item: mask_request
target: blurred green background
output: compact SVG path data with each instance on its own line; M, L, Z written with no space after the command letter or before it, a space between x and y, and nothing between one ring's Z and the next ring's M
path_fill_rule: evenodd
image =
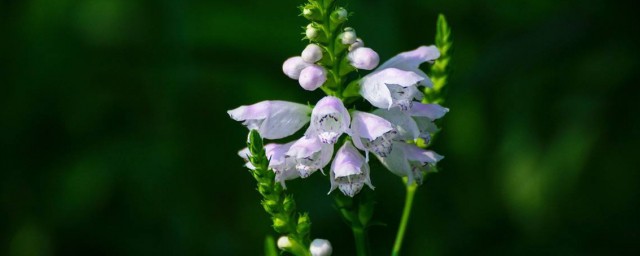
M236 154L245 141L246 129L229 118L225 110L267 99L278 99L316 103L322 92L308 93L281 73L281 62L303 50L302 27L306 24L296 8L303 0L269 1L241 1L26 0L0 2L0 153L0 255L261 255L265 235L274 233L260 205L255 183ZM399 52L433 42L437 13L445 13L453 29L455 50L446 106L452 110L442 121L443 132L432 148L447 157L441 162L441 173L431 176L418 192L404 250L407 255L640 255L640 170L637 166L640 124L639 116L637 10L631 1L486 1L350 0L345 6L356 14L349 21L368 45L386 59ZM351 255L354 251L351 233L333 209L327 180L319 174L287 183L302 210L309 211L313 222L312 235L333 241L335 255ZM370 232L375 255L389 255L401 212L404 191L400 180L374 162L372 177L378 202L374 218L388 225L374 228Z

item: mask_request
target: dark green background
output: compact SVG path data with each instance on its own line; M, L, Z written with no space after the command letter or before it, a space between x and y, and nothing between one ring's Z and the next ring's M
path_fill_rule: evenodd
M267 99L278 99L314 103L323 95L319 92L308 93L281 73L281 62L303 50L301 27L306 24L295 9L302 1L235 1L28 0L0 2L0 205L0 255L261 255L265 235L274 233L260 204L253 180L236 154L245 141L246 129L228 117L225 110ZM377 50L383 60L423 44L432 44L437 13L446 13L456 41L447 104L451 111L442 122L443 131L433 148L445 156L439 174L431 176L418 192L404 250L409 255L640 255L640 217L639 118L637 9L629 3L600 0L580 1L461 1L411 1L351 0L346 7L356 13L349 22L369 46ZM351 255L354 251L351 234L333 209L327 180L319 173L306 180L289 181L289 191L294 193L300 208L311 213L313 236L332 240L335 255ZM372 177L378 202L374 218L388 225L370 230L375 255L389 254L404 199L401 180L373 163Z

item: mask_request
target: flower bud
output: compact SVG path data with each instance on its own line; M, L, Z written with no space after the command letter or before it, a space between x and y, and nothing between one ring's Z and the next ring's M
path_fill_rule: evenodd
M273 217L272 219L273 223L273 227L277 232L281 233L285 233L290 231L286 221L282 219L277 217Z
M265 183L260 183L258 186L258 190L260 194L266 196L271 194L271 186Z
M309 91L313 91L322 86L327 79L326 76L326 72L324 68L320 66L316 65L311 65L301 71L298 81L302 88Z
M276 214L279 212L278 205L275 201L271 200L266 200L262 202L263 207L267 213L271 214L272 215Z
M285 75L292 79L298 79L302 70L309 66L311 64L306 63L301 57L297 56L287 59L283 64L282 69Z
M292 197L293 196L288 196L284 198L283 206L285 213L289 213L295 210L295 202Z
M316 6L309 4L302 8L302 15L307 19L312 21L316 21L321 20L322 17L320 12Z
M320 36L320 30L317 28L311 23L312 24L307 25L305 33L306 37L310 40L316 41Z
M358 38L357 38L355 42L349 46L348 50L351 51L352 51L360 47L364 47L364 43L362 39Z
M300 215L298 219L298 222L296 231L300 234L302 235L310 233L311 223L310 219L307 213L303 213L305 214Z
M277 244L277 245L279 249L284 249L289 248L293 245L292 244L290 240L287 236L282 236L278 239Z
M322 239L314 239L311 243L310 248L310 252L312 256L328 256L332 254L332 248L331 244L328 240Z
M341 41L342 44L349 45L354 44L357 38L354 28L348 27L344 29L344 32L339 35L339 37Z
M308 44L301 54L301 56L302 60L310 64L312 64L320 60L323 56L321 47L315 44Z
M332 12L330 17L333 22L338 24L341 23L345 22L348 18L348 14L347 10L342 7L340 7L338 8Z
M352 66L359 69L370 70L374 69L379 63L379 57L377 53L370 48L364 47L360 47L350 52L347 57L350 62Z

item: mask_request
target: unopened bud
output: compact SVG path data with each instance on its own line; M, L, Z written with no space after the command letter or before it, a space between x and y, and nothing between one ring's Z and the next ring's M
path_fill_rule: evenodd
M337 8L339 9L334 10L331 14L331 20L335 23L339 23L337 24L344 22L348 19L348 14L347 10L341 7Z
M311 222L309 217L307 213L304 213L298 217L298 222L296 230L299 234L308 234L310 231L311 226Z
M287 224L287 222L282 219L277 217L273 217L273 227L276 231L280 233L284 233L289 232Z
M306 36L309 40L316 40L318 39L320 35L320 31L312 24L309 24L306 28L305 34Z
M377 53L370 48L364 47L359 47L349 53L347 57L350 62L352 66L358 69L371 70L375 68L379 63L379 57Z
M354 44L357 38L356 33L354 29L350 27L348 27L344 29L344 32L339 35L339 37L341 41L342 44L349 45Z
M302 15L309 20L313 21L317 21L322 19L321 14L317 7L313 5L309 4L302 8Z
M308 44L301 54L301 56L302 60L310 64L312 64L320 60L323 56L321 47L315 44Z
M278 239L277 244L278 248L283 249L289 248L293 245L292 244L290 240L287 236L282 236Z
M261 204L263 204L263 208L264 208L266 212L272 215L276 214L279 212L278 205L275 201L271 200L266 200Z
M310 252L312 256L328 256L332 254L332 248L331 244L328 240L322 239L314 239L311 243L310 248Z
M287 59L283 64L282 69L285 75L292 79L298 79L302 70L310 65L310 64L306 63L301 57L297 56Z
M295 202L291 196L286 196L283 203L283 206L285 213L289 213L295 210Z
M301 71L298 81L302 88L309 91L313 91L322 86L327 79L325 70L323 67L316 65L311 65Z
M351 51L352 51L360 47L364 47L364 43L362 39L358 38L357 38L355 42L349 46L348 50Z

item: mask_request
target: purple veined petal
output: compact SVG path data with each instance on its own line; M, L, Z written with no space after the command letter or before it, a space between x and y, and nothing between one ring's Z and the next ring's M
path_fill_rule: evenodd
M390 122L383 118L374 114L358 111L353 111L352 116L351 131L354 145L358 148L365 151L366 161L369 159L368 155L370 151L382 156L388 155L392 149L392 139L396 138L397 132L394 127Z
M257 130L263 138L270 139L280 139L292 135L310 121L309 115L311 108L306 105L284 101L263 101L252 105L241 106L228 112L231 118L237 121L242 121L247 128Z
M349 133L348 128L350 124L350 115L340 99L332 96L326 96L318 102L312 111L311 118L311 124L306 135L312 134L316 134L322 143L330 144L334 144L341 135L346 132Z
M416 139L420 135L420 131L418 126L414 119L412 118L406 113L396 108L388 110L384 109L377 109L372 113L384 118L394 125L396 130L398 131L398 135L395 139L404 140L412 140Z
M327 80L326 73L325 69L322 67L314 64L307 67L302 70L298 79L300 86L304 89L309 91L313 91L322 86Z
M387 86L389 90L392 99L392 103L390 108L397 107L403 111L409 111L413 106L414 100L418 100L422 99L423 93L418 90L416 86L412 86L404 87L394 84L388 84Z
M440 53L436 46L430 45L432 46L421 46L416 49L411 51L403 52L393 57L381 65L378 69L392 68L396 68L404 70L412 71L417 70L422 63L427 62L433 61L439 57Z
M432 120L438 119L442 117L447 113L449 112L449 109L441 106L437 104L425 104L417 102L416 101L413 105L413 106L409 112L411 116L418 117L426 117Z
M317 136L304 136L295 142L289 149L286 155L294 161L295 165L295 169L299 172L299 177L306 178L319 169L324 168L330 161L333 154L333 145L322 143Z
M283 73L292 79L299 79L300 74L302 70L310 65L311 65L303 60L301 56L295 56L288 59L284 62L282 67Z
M370 48L364 47L359 47L348 53L347 57L351 65L357 69L370 70L374 69L379 63L379 57L377 53Z

